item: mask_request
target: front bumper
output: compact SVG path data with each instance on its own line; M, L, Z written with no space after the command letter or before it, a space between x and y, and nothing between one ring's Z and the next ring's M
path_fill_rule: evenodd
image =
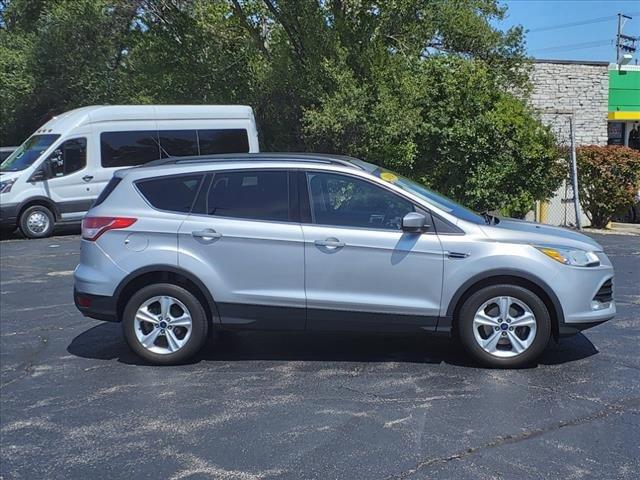
M564 324L560 326L559 331L559 337L567 337L572 336L582 331L599 325L605 322L611 318L608 318L603 320L592 322L586 323L582 323Z
M590 268L576 267L564 267L559 270L560 274L554 278L553 288L562 306L564 321L559 324L559 332L561 336L571 335L583 330L596 326L614 317L616 313L616 306L613 293L615 288L613 267L604 253L598 252L601 264L597 267ZM601 297L603 290L608 293L606 300Z
M116 299L114 297L90 294L81 292L74 289L74 302L79 311L85 316L96 319L105 321L118 322Z
M4 228L17 227L17 219L19 203L12 204L2 203L0 206L0 227Z

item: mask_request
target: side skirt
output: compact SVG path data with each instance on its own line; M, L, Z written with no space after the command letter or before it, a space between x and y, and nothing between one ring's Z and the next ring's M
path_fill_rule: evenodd
M436 316L430 316L391 314L375 312L348 311L324 309L307 309L299 307L288 307L256 305L249 305L234 303L217 303L222 327L232 329L263 330L295 330L326 331L395 333L427 333L448 335L450 331L450 321ZM437 329L439 321L445 325Z

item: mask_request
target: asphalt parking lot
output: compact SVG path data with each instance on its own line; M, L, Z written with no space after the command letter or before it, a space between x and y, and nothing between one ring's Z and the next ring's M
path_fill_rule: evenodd
M65 478L272 479L565 478L638 478L640 470L640 237L621 235L597 236L616 266L616 297L619 314L613 321L548 347L539 365L523 370L503 371L478 368L450 340L419 337L266 333L258 332L227 334L192 364L175 367L147 367L129 352L120 334L120 326L84 318L73 306L71 274L79 258L79 236L69 235L30 241L12 237L0 242L1 479Z

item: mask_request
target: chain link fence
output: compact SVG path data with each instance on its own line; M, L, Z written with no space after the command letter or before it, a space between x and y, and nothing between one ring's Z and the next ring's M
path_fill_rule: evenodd
M550 126L557 140L561 156L558 161L565 173L563 182L552 198L545 202L536 202L535 210L529 214L527 218L542 223L553 225L577 228L589 225L589 221L579 204L573 188L573 180L571 154L571 129L576 127L574 121L572 127L572 112L545 112L540 115L542 122ZM576 211L580 214L580 223L577 222Z

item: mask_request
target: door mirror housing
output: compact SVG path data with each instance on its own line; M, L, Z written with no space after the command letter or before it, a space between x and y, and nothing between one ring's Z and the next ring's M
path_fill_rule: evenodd
M426 230L429 226L427 223L427 218L424 214L417 212L409 212L403 217L402 222L402 230L409 232L422 232Z
M50 165L48 159L45 159L42 163L39 168L37 168L29 178L27 182L35 182L44 181L51 177L51 170Z

